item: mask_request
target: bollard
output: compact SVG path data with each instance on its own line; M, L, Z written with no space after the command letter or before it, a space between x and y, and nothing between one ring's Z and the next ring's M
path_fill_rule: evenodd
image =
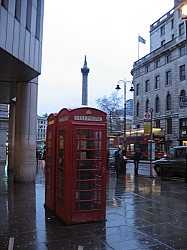
M186 150L186 168L185 179L185 183L187 183L187 148Z

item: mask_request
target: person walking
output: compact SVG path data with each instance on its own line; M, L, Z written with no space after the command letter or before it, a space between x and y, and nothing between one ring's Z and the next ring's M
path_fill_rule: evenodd
M122 151L121 147L119 146L117 151L115 151L115 167L117 178L119 177L120 170L121 166L121 162L123 158Z
M139 150L135 152L134 157L134 174L137 176L138 175L139 163L141 156L142 155L140 151Z

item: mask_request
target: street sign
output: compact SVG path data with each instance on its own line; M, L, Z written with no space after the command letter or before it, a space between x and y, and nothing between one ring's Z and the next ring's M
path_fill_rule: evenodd
M145 113L144 114L144 120L151 120L151 114L147 112Z
M151 124L149 123L144 123L144 134L151 134Z

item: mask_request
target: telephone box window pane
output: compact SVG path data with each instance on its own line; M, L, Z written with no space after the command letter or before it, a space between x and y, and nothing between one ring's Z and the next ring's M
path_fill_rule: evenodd
M59 168L59 177L64 178L64 170Z
M49 182L51 177L50 173L46 173L46 178Z
M76 173L76 180L80 180L80 172L78 170Z
M102 139L102 131L99 131L99 138Z
M44 191L46 192L46 196L50 197L50 191L51 190L47 189Z
M64 187L64 180L59 178L59 185L60 187Z
M59 143L59 148L64 148L65 142L64 144L65 141L64 140L60 140Z
M51 148L47 148L47 154L51 156Z
M52 139L48 140L47 145L49 147L51 147L51 140Z
M59 159L59 167L64 168L64 160L63 159Z
M92 182L88 181L83 181L81 182L80 183L80 190L88 190L92 189Z
M51 157L49 156L47 156L46 161L46 163L51 164Z
M60 130L59 133L60 140L62 138L64 138L66 137L66 131L65 130Z
M83 171L81 172L80 173L80 180L91 179L92 179L92 173L89 171Z
M51 168L52 167L48 164L46 164L46 172L50 172Z
M81 169L91 169L92 167L92 161L88 160L82 160L80 165Z
M49 141L52 137L52 133L50 131L48 134L48 144L49 142Z
M91 200L91 192L83 191L85 192L80 192L80 200Z
M59 156L60 158L64 158L64 150L60 149L59 152Z
M95 154L96 158L101 158L102 156L102 151L95 151Z
M95 138L98 139L99 137L98 131L95 131Z
M59 197L58 198L58 203L62 208L64 206L63 201L63 199Z
M91 202L80 202L80 210L92 210Z
M64 195L64 190L61 188L59 188L59 194L62 198Z

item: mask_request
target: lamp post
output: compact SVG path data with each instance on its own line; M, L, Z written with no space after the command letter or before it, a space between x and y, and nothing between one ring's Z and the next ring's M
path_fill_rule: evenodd
M119 80L117 83L117 85L115 89L117 90L117 91L121 89L120 85L118 84L121 82L125 83L124 84L124 140L123 153L124 155L126 148L126 83L129 83L127 82L131 83L131 87L129 91L133 92L134 90L133 85L132 87L133 83L132 82L123 80Z
M185 23L186 37L186 54L187 52L187 3L183 5L181 9L182 11L182 19L185 19ZM187 183L187 149L186 151L186 172L185 179L185 183Z

